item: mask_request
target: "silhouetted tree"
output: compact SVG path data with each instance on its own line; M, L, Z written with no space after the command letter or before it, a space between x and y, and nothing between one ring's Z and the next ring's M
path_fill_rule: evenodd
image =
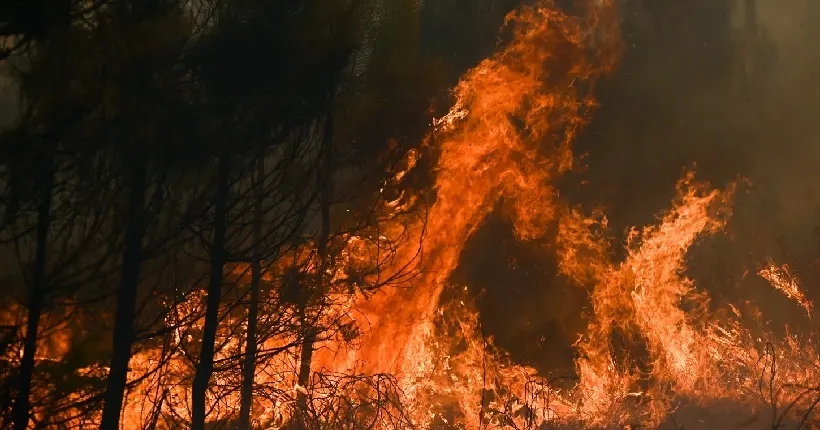
M6 239L15 242L24 253L28 246L19 244L26 234L29 205L34 219L34 258L29 279L25 336L17 383L16 398L13 404L14 429L28 428L31 408L32 380L37 352L41 316L47 301L62 289L76 290L76 285L60 285L61 272L86 248L94 229L84 233L78 226L61 223L55 238L49 238L53 225L54 199L77 200L77 188L89 182L78 176L78 160L88 155L87 145L78 142L75 129L87 119L93 107L94 93L87 88L76 90L73 86L84 78L77 53L83 49L79 43L83 37L83 31L73 26L74 2L65 1L47 5L38 3L36 8L25 13L39 13L41 21L21 21L22 4L12 4L2 36L14 35L24 41L26 47L17 72L20 82L22 114L17 124L2 136L2 159L5 175L3 226ZM60 240L77 254L69 256L62 252L57 259L50 254ZM57 213L63 216L77 216L77 212L60 204ZM84 225L89 219L80 217L78 224Z
M145 234L152 215L146 201L146 192L161 185L151 186L152 174L156 175L159 165L157 156L165 150L162 145L168 144L167 136L162 135L162 127L147 127L139 122L148 119L157 121L155 104L168 103L167 97L176 93L162 94L169 88L162 88L161 78L174 79L173 69L181 55L180 49L185 41L185 28L178 19L182 17L178 2L171 0L122 0L112 4L110 13L102 16L112 42L106 49L115 48L115 40L126 45L125 53L113 59L117 62L113 68L116 74L118 97L115 116L112 120L115 131L112 137L118 142L114 152L124 167L123 176L126 193L126 218L120 282L116 290L117 295L113 339L113 348L100 428L113 430L119 427L120 417L135 333L134 322L142 266L146 257ZM153 32L152 37L143 38L148 32ZM168 25L177 27L168 32Z
M0 60L12 67L22 93L20 120L0 138L0 226L4 247L20 257L31 283L14 291L25 295L26 329L15 326L3 340L23 356L2 382L14 397L14 427L75 425L100 421L102 429L118 429L133 395L146 396L144 384L157 392L143 425L204 427L208 421L236 419L242 428L251 428L256 395L261 401L282 388L255 383L255 370L279 354L302 359L291 380L306 388L292 399L297 425L343 423L380 401L344 399L345 391L360 386L384 395L374 381L390 382L388 375L329 375L312 369L315 345L331 340L352 342L358 329L332 311L338 307L334 297L366 296L411 274L401 270L379 277L399 243L384 243L377 232L384 221L397 223L398 214L381 213L384 202L417 185L412 175L394 182L395 167L428 131L430 100L441 95L467 61L452 68L446 46L423 47L424 8L415 1L290 0L274 4L259 0L181 2L176 0L59 1L6 2L0 8ZM380 258L343 269L345 249L353 238L364 237ZM232 392L241 394L238 416L208 416L209 404ZM59 352L36 350L54 339L57 326L77 344ZM192 420L179 414L185 400L172 396L174 384L191 385ZM318 403L310 388L337 386L336 399ZM294 283L282 279L282 267L296 252L305 257L291 262L297 275ZM250 264L250 283L237 278L235 267ZM214 386L212 375L229 376L236 386ZM224 340L245 330L241 348ZM325 270L345 271L349 278L332 280ZM156 349L158 360L144 363L144 352ZM459 13L457 7L435 17ZM479 19L467 26L476 31Z

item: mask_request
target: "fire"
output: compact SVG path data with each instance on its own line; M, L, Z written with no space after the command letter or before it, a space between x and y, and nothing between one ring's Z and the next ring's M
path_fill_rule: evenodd
M807 298L800 285L798 278L792 272L788 265L777 266L774 262L770 262L767 266L759 271L759 275L770 283L775 288L784 294L784 295L798 304L806 311L807 315L811 318L813 310L813 303Z
M305 243L267 268L260 312L268 327L285 327L262 336L257 367L253 414L257 428L282 428L292 417L298 392L309 396L312 407L331 423L337 414L370 420L375 428L435 428L446 425L468 428L537 428L543 424L572 427L660 426L682 405L714 406L729 401L751 413L764 409L775 411L773 420L798 420L816 407L817 389L800 384L820 378L818 341L790 336L779 342L760 340L741 324L739 312L715 312L705 289L686 276L685 257L696 240L723 232L730 218L734 185L719 191L687 174L679 183L671 208L653 225L631 230L622 261L616 261L605 213L571 206L560 197L554 181L574 167L573 141L589 120L597 104L593 96L596 83L616 66L621 50L614 0L586 0L571 14L562 11L550 0L541 0L511 13L506 21L514 30L509 45L465 74L453 92L455 103L448 115L434 120L428 143L436 158L434 187L425 220L407 211L417 199L401 195L381 208L388 221L377 230L340 235L330 246L334 257L326 270L319 261L315 243ZM512 360L482 334L478 315L462 286L447 285L466 242L501 199L508 205L518 239L545 241L556 252L560 274L589 292L587 330L576 343L575 375L570 384L559 384ZM189 389L194 370L190 355L196 349L202 322L189 316L202 314L205 298L203 293L166 303L165 337L136 351L131 360L130 382L122 426L127 429L183 426L190 416ZM209 395L209 421L225 423L237 417L241 373L234 371L243 353L242 334L248 325L242 309L226 310L218 332L217 365ZM300 293L287 289L288 277L319 277L329 279L323 310L310 317L332 334L318 340L311 384L298 384L299 361ZM789 268L771 263L758 274L812 315L813 306ZM230 271L237 295L248 282L248 265L237 265ZM393 180L401 181L421 156L413 151ZM375 417L369 394L395 406ZM40 350L57 361L68 351L46 347ZM82 369L85 376L104 374L106 369ZM368 291L364 285L384 284L378 291ZM64 345L68 340L52 337L49 341Z
M663 216L659 226L631 232L627 245L628 253L625 261L619 265L597 264L604 268L594 275L595 283L591 298L594 314L586 336L578 344L583 358L578 362L582 403L581 416L596 425L603 425L602 420L629 423L637 412L641 419L657 426L667 413L665 384L678 392L695 392L712 363L708 363L702 331L706 297L695 292L691 281L681 275L685 253L696 238L703 233L715 233L724 223L709 214L715 205L725 201L731 193L704 190L702 186L693 186L691 174L679 183L679 195L674 209ZM612 349L612 336L616 334L624 337L627 344L636 343L645 349L646 357L617 357L619 352ZM622 402L638 402L643 397L652 398L652 402L639 408L621 409ZM688 313L680 308L684 303L693 310ZM642 369L639 360L644 360L646 368Z
M721 232L731 215L730 204L734 186L720 192L695 181L691 172L678 183L678 194L671 209L660 217L660 224L633 231L628 238L626 259L619 263L612 260L606 233L606 218L598 213L586 219L579 210L567 208L559 221L559 234L555 241L561 273L590 289L591 315L587 331L577 343L576 380L573 386L558 388L531 369L511 362L492 346L492 340L478 337L475 311L443 308L436 324L460 326L456 332L467 346L466 350L452 354L446 343L459 340L432 330L426 332L428 348L412 351L423 356L428 367L420 368L410 386L422 392L422 416L439 414L434 407L452 397L463 415L460 420L473 429L482 425L535 427L544 423L572 428L623 426L659 427L683 404L720 408L727 401L751 415L761 408L771 408L777 422L802 421L794 412L800 410L806 423L818 394L808 383L818 376L816 341L790 336L776 344L753 337L737 318L709 311L710 298L684 275L686 254L696 239ZM487 394L494 400L485 402Z
M428 326L447 278L455 266L464 244L501 197L514 198L514 216L518 233L523 239L540 236L553 216L557 192L549 182L572 167L571 142L586 122L595 104L591 91L599 78L614 67L619 47L610 3L588 4L588 14L579 18L561 14L549 0L510 14L507 21L515 26L514 39L502 52L483 62L464 76L454 92L456 103L448 115L433 122L439 127L434 136L439 149L436 171L435 200L428 213L425 231L423 271L410 292L388 291L362 304L370 318L376 322L364 349L356 353L356 357L366 360L373 370L410 370L418 366L418 355L405 353L421 346L412 344ZM379 319L384 309L392 309L389 321ZM599 40L598 52L591 54L593 40ZM584 37L591 31L596 37Z
M440 295L449 275L456 265L463 246L501 197L511 198L517 234L524 240L541 236L555 215L557 192L550 182L573 166L571 143L590 116L596 104L592 94L596 82L615 66L620 47L613 7L608 1L585 4L583 16L575 17L560 13L551 1L541 1L509 15L507 20L515 29L513 40L503 51L484 61L465 75L454 91L456 102L448 115L433 122L438 128L433 137L438 147L438 162L436 168L435 199L428 213L424 233L422 269L410 290L389 290L358 304L373 326L359 349L351 352L345 366L363 361L369 372L389 372L398 374L420 425L429 420L429 403L415 398L419 391L414 382L430 371L431 355L438 353L425 344L431 335ZM323 363L338 367L342 362L334 357ZM461 396L462 403L467 403L469 396Z

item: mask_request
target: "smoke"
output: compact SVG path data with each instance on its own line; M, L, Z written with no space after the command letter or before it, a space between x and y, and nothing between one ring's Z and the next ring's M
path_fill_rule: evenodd
M770 72L758 78L757 83L763 90L757 105L761 120L758 124L750 123L750 130L762 136L751 149L751 174L758 178L761 189L773 195L780 207L775 220L787 230L783 231L787 243L798 250L817 254L817 237L812 231L820 222L820 191L817 186L820 182L820 172L816 167L820 161L820 124L817 120L817 113L820 108L820 90L815 81L820 69L820 9L816 2L809 0L769 1L760 2L759 10L761 28L768 36L776 56L762 60L770 63Z
M813 0L626 0L621 3L622 33L626 50L618 71L599 88L600 109L575 146L585 170L567 178L560 187L563 197L588 209L601 208L608 215L616 243L620 243L629 227L654 223L656 214L668 208L675 191L675 183L687 169L695 169L698 178L720 187L739 179L743 185L735 199L734 214L725 234L699 243L689 255L689 275L713 296L717 305L733 304L748 316L760 310L773 322L766 328L782 334L786 325L802 330L812 325L795 306L755 274L768 259L789 264L804 282L809 299L820 299L820 186L820 88L812 78L820 75L820 4ZM536 244L515 244L510 225L496 212L468 244L453 281L467 283L477 296L485 331L519 359L546 370L565 371L571 362L571 345L584 325L585 295L555 276L554 264Z
M766 315L788 316L792 308L752 276L744 279L742 274L769 258L793 264L810 286L820 280L817 276L818 236L814 233L820 219L820 194L817 190L820 128L814 114L820 107L820 94L811 82L820 70L820 46L816 43L820 27L820 14L811 0L659 1L632 1L634 25L624 27L629 48L620 74L610 82L593 134L588 135L590 194L605 205L618 228L648 223L653 213L665 205L681 169L696 163L699 176L720 185L741 175L753 183L738 199L727 243L707 245L692 269L703 269L699 276L711 290L735 300L774 301ZM819 296L809 286L809 294L816 300ZM722 271L720 278L711 276Z
M814 89L812 78L820 68L820 46L816 42L820 27L820 14L810 10L811 0L694 0L688 1L634 0L627 3L633 12L623 27L628 49L622 67L601 95L602 106L592 127L579 146L589 152L589 198L603 202L618 226L645 224L658 209L664 207L682 170L696 162L699 175L719 185L742 174L752 182L767 224L778 224L788 231L777 232L803 249L807 248L820 195L813 190L819 175L815 167L820 159L820 146L815 144L820 128L814 114L820 106L820 92ZM757 12L747 16L748 5L757 3ZM793 230L807 228L800 233Z

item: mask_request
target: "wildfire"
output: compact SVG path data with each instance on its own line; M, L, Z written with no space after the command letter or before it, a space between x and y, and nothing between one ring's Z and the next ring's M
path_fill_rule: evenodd
M543 1L509 15L508 22L516 26L514 38L508 47L466 74L454 91L457 101L448 115L434 122L440 127L435 136L439 150L436 172L435 201L429 211L425 227L423 274L413 282L414 288L406 293L390 291L361 304L376 324L363 349L355 354L369 363L373 370L410 370L418 366L418 355L404 353L421 347L413 344L426 329L437 306L439 295L467 240L501 197L514 198L514 214L518 235L525 239L540 236L554 215L557 193L549 181L572 167L571 141L588 120L595 103L591 91L599 78L613 67L619 46L615 25L607 14L614 13L607 2L595 2L598 6L588 5L588 14L579 18L561 14L551 2ZM592 53L592 37L583 37L591 31L605 44ZM390 321L378 320L384 309L391 309Z
M383 205L390 221L381 230L342 235L331 245L335 257L323 274L331 285L323 295L323 312L310 316L334 334L318 340L312 367L316 376L308 386L299 385L298 328L306 313L299 291L287 289L289 277L313 278L323 270L312 242L279 259L265 274L266 287L259 314L272 327L287 328L261 336L255 384L265 389L255 394L253 412L256 426L279 429L289 421L298 392L309 396L319 414L338 414L332 399L349 394L347 409L355 411L355 395L374 391L400 403L409 420L383 415L372 421L377 428L460 426L472 429L489 427L536 428L544 423L576 427L659 426L685 402L708 407L729 400L751 412L764 408L784 410L781 421L815 407L816 389L799 385L819 377L820 354L812 341L791 336L776 344L762 341L741 325L739 312L727 317L710 311L710 296L685 275L685 257L696 239L722 232L730 216L734 187L716 191L688 174L679 182L676 199L655 225L631 230L623 261L615 261L605 213L570 206L559 197L553 182L573 167L572 143L597 107L593 94L596 83L616 66L621 50L614 0L588 0L571 15L562 11L550 0L540 0L507 16L514 33L507 47L465 74L453 92L456 100L449 114L436 120L428 139L436 154L434 195L424 221L406 211L416 200L402 196ZM560 274L589 292L588 329L577 342L574 383L562 387L525 366L515 364L481 332L479 319L462 286L446 285L466 242L501 199L505 199L519 240L545 239L555 248ZM167 305L171 310L163 323L168 333L158 342L144 346L131 358L131 386L124 409L124 428L137 430L160 419L180 425L189 419L189 389L194 369L191 357L203 325L189 316L202 314L204 292ZM246 314L240 309L228 311L219 328L215 375L209 395L209 421L228 422L237 415L240 382L237 372L219 371L242 357ZM812 315L813 306L787 265L770 264L758 274ZM236 265L230 274L239 286L248 284L248 265ZM394 180L399 181L414 167L420 154L413 152ZM348 378L352 371L378 377L371 381ZM50 357L63 357L67 351L44 347ZM361 287L387 281L386 287L373 292ZM105 369L83 369L91 376Z

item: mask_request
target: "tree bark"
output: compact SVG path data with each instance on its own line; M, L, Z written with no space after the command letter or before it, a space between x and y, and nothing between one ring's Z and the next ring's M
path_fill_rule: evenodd
M130 216L126 228L121 278L117 295L115 323L113 335L113 350L104 400L103 414L101 421L101 430L118 430L122 406L127 381L128 367L134 335L133 323L143 254L142 246L145 211L146 165L137 148L130 159L133 167L130 176L128 212Z
M30 406L31 385L34 369L40 320L48 287L46 278L48 235L50 231L57 143L50 141L40 150L44 153L35 189L41 193L37 208L37 218L35 260L31 286L28 303L25 340L16 395L12 408L12 418L14 430L26 430L30 416ZM40 12L47 11L53 20L48 28L41 32L31 27L28 35L47 46L50 41L54 44L54 52L50 54L53 61L50 68L57 71L65 70L66 64L65 32L70 28L71 12L68 2L58 2L47 7L45 1L40 1L34 9ZM57 88L44 88L63 96L63 82L59 77L57 81L49 81ZM50 121L57 121L58 116L51 116ZM55 111L61 111L59 103Z
M317 255L319 259L319 267L317 279L318 288L316 294L325 295L325 274L328 262L327 248L330 236L330 210L332 186L331 178L332 166L332 152L333 122L332 111L330 107L326 116L325 134L317 172L319 191L321 226L317 242ZM307 425L305 421L308 415L307 395L305 394L310 384L310 374L315 343L317 338L317 329L308 322L303 313L303 337L298 384L306 390L297 392L297 403L303 426ZM331 94L330 100L334 99Z
M308 406L306 392L308 388L315 340L316 342L315 328L307 324L304 318L305 324L304 331L305 331L302 344L300 358L300 369L298 377L298 385L303 388L305 392L301 390L297 391L297 403L299 410L299 420L302 428L307 428Z
M227 209L229 165L228 155L222 155L219 161L217 190L215 197L214 222L214 233L211 246L211 275L208 289L206 310L200 354L192 387L192 430L204 430L206 414L206 394L208 385L213 372L216 334L218 326L225 256L226 216Z
M48 237L51 221L52 194L54 181L54 160L50 155L45 162L37 190L42 193L38 206L35 260L32 286L30 291L24 349L20 370L17 393L12 412L15 430L27 430L30 414L30 403L31 383L34 369L39 323L47 289L46 268Z
M255 371L255 362L257 349L256 330L258 309L260 293L261 267L261 239L263 192L263 183L265 175L264 164L264 156L260 156L257 162L257 176L254 193L253 249L251 269L250 301L248 307L248 322L243 370L243 377L241 393L239 430L250 430L251 426L250 414L252 407L252 399Z

